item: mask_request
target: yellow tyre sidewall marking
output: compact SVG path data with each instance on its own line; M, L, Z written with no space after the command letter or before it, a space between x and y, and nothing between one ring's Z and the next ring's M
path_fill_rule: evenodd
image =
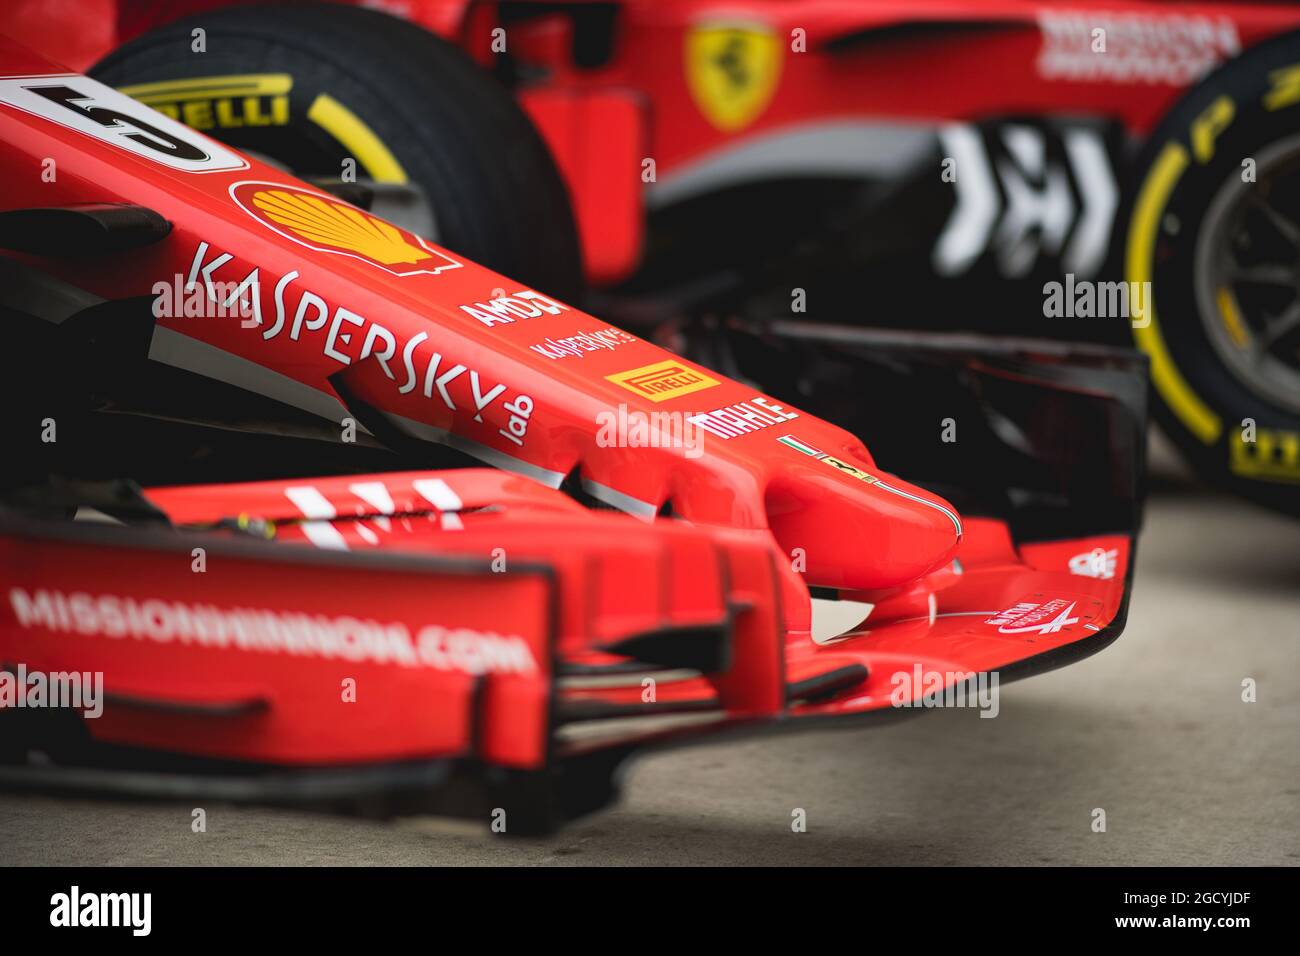
M372 129L354 113L330 95L322 93L317 96L308 111L307 117L341 144L374 181L403 184L408 182L407 174L398 160Z
M1262 428L1257 429L1254 442L1246 443L1239 432L1235 436L1235 441L1230 442L1230 468L1235 475L1250 479L1278 482L1300 482L1300 433Z
M119 91L174 119L200 130L287 126L290 117L289 100L293 79L291 74L272 74L232 74L159 81L122 86Z
M1266 110L1272 112L1295 104L1300 101L1300 64L1295 64L1269 73L1271 85L1262 102Z
M1126 248L1126 277L1129 282L1150 282L1155 245L1160 220L1170 195L1189 163L1188 151L1178 142L1170 142L1161 150L1144 181L1136 202ZM1160 329L1153 296L1147 305L1145 325L1132 329L1136 345L1149 356L1153 383L1164 402L1188 430L1206 445L1212 445L1222 434L1222 420L1193 391L1181 374L1169 353Z
M1222 324L1238 348L1244 349L1249 346L1251 338L1242 319L1234 297L1230 289L1225 286L1220 286L1216 293L1216 299Z
M253 95L268 96L288 94L292 87L292 76L288 74L239 74L187 78L150 82L119 87L119 91L143 102L192 99L198 97L211 96L214 92L232 95Z

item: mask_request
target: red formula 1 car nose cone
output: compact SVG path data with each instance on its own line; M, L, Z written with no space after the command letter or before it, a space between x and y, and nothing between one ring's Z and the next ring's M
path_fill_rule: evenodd
M770 528L785 550L803 549L810 585L867 590L895 587L925 574L951 559L961 539L962 525L956 509L941 498L876 468L866 455L859 453L832 455L792 434L778 440L802 456L768 486L767 505Z

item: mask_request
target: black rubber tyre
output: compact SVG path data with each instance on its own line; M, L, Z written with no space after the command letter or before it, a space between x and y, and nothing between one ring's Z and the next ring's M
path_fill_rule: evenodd
M339 177L346 158L356 159L356 176L383 182L409 182L423 190L436 222L432 241L557 298L575 300L582 287L580 249L567 192L547 148L510 93L457 48L414 25L372 10L324 4L301 7L223 9L169 24L128 43L97 64L91 75L225 142L276 161L300 176ZM206 52L193 52L193 29L204 29Z
M1137 164L1135 189L1123 246L1125 278L1130 282L1150 282L1152 309L1147 327L1134 329L1134 339L1150 358L1157 417L1201 477L1261 504L1300 516L1300 389L1292 396L1284 376L1280 386L1248 372L1248 349L1263 338L1273 295L1300 297L1300 286L1270 290L1247 278L1242 291L1208 276L1238 274L1250 256L1295 255L1293 267L1300 269L1300 245L1268 234L1272 215L1254 211L1262 196L1300 227L1300 163L1281 162L1285 186L1247 179L1261 157L1300 155L1300 32L1263 43L1221 67L1184 95L1152 134ZM1207 251L1222 246L1215 236L1231 237L1231 252L1214 257ZM1283 354L1300 364L1299 338L1292 356L1284 340ZM1230 208L1244 210L1236 220L1218 211ZM1240 302L1257 302L1256 320ZM1235 368L1231 358L1233 349L1243 350Z

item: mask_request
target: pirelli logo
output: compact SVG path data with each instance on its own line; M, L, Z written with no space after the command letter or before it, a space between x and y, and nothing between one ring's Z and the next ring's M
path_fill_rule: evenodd
M121 87L119 91L188 126L199 130L251 128L288 125L290 117L290 94L294 78L288 74L240 74L169 80Z
M676 360L669 360L606 376L607 380L611 381L636 394L656 403L716 386L719 381Z

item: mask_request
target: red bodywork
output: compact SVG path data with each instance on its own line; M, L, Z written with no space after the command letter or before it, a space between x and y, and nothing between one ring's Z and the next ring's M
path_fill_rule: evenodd
M541 78L530 81L520 97L548 142L569 185L591 280L602 284L628 276L640 259L647 192L671 189L676 179L708 163L786 132L854 121L918 123L930 126L1006 117L1050 115L1113 120L1138 140L1147 134L1188 86L1222 60L1280 33L1300 28L1300 7L1290 3L1201 3L1083 0L1066 4L1039 0L762 0L621 0L612 23L608 55L595 67L574 63L574 17L527 2L510 4L464 0L403 0L378 6L454 41L485 65L492 63L492 29L506 22L509 54ZM181 16L234 5L230 0L185 0L165 5L146 0L90 0L71 9L47 0L20 0L5 32L81 70L117 45ZM771 35L779 58L770 95L752 117L736 128L722 128L709 118L691 87L686 53L692 32L713 24L739 25ZM1089 60L1092 25L1109 29L1106 64L1132 62L1159 66L1157 70L1094 69ZM644 159L656 161L654 183L645 180Z
M95 739L205 756L310 765L472 757L497 766L535 769L594 744L559 732L590 717L708 712L712 724L883 710L986 671L1025 672L1101 646L1122 628L1132 548L1127 534L1018 545L1003 521L959 518L943 499L881 471L854 436L431 245L6 41L0 41L0 210L110 203L149 208L171 223L165 239L96 257L20 256L31 269L104 300L192 293L208 312L220 301L244 304L244 316L157 314L149 357L345 424L352 409L371 409L376 428L410 440L447 443L517 474L468 470L149 490L145 495L182 533L7 522L0 530L0 660L42 669L103 670L111 698L103 720L90 722ZM699 674L666 678L650 703L641 684L593 687L558 680L656 656L631 643L676 635ZM814 641L809 584L875 605L863 627ZM555 489L567 479L639 518L589 512ZM275 542L231 540L224 528L254 519L276 528ZM291 638L284 615L312 615L324 632ZM698 445L667 440L685 422L699 423ZM355 679L358 703L340 712L340 681ZM563 346L604 330L603 345L588 351ZM229 623L241 612L261 616L263 632ZM193 547L208 548L206 572L195 573ZM680 521L650 521L667 506ZM639 441L622 427L647 422Z

